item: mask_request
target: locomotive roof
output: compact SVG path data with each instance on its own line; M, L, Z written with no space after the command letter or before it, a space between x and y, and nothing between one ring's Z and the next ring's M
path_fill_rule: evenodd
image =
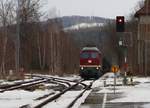
M98 48L96 47L84 47L82 50L82 51L91 50L100 52Z

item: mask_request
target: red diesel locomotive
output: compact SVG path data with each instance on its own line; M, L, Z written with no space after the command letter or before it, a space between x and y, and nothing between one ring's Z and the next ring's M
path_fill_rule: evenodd
M98 79L102 74L102 55L100 51L99 51L97 47L85 47L81 50L80 55L80 76L85 79L92 79L90 78Z

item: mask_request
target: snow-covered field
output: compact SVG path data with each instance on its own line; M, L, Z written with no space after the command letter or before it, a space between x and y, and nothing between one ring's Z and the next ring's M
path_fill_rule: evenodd
M74 25L73 25L70 27L64 28L64 30L77 30L83 28L87 28L96 27L100 27L104 26L104 23L82 23Z
M116 86L115 88L116 88L115 92L117 95L117 93L121 94L121 97L119 98L114 99L110 101L107 101L112 103L127 102L147 102L149 103L150 101L150 77L134 77L133 80L133 82L137 82L139 84L132 86L133 85L120 86ZM114 87L115 86L109 86L105 87L102 87L104 88L96 93L104 93L102 94L111 93L113 94L114 92ZM114 80L113 75L109 74L108 76L109 76L107 80L106 81L107 85L112 84L114 83ZM100 82L98 86L98 82L94 85L97 85L97 87L100 87L105 84L103 82L104 80L103 77L101 81L100 79L101 85ZM123 79L121 78L117 78L117 84L121 84ZM150 104L145 104L145 105L141 106L144 108L150 108Z
M20 106L33 103L33 100L39 97L47 94L51 92L52 92L54 91L44 90L46 91L38 90L32 92L21 90L14 90L12 91L7 91L3 93L0 93L0 108L19 108Z
M122 78L117 78L116 83L117 84L119 84L119 86L116 86L116 93L120 93L122 94L120 98L117 98L113 100L109 101L109 102L113 103L120 102L150 102L150 77L143 78L135 77L133 78L133 82L137 82L137 85L131 86L125 86L121 85L122 83ZM44 90L37 90L33 91L17 90L7 91L3 93L0 93L0 108L18 108L21 106L28 104L33 105L39 101L35 101L35 99L44 95L55 92L56 91L46 89ZM48 107L55 108L64 108L77 96L80 91L71 91L66 94L62 96L62 97L51 103L46 106L44 107L46 108L50 108ZM92 87L93 89L96 88L104 88L96 92L99 93L114 93L114 91L110 88L113 88L113 86L109 86L104 87L104 81L106 81L105 83L109 85L110 84L112 85L114 80L113 75L111 72L110 74L108 74L98 80L96 80ZM90 90L86 92L83 97L79 99L73 108L77 108L81 105L80 104L84 102L85 98L88 96L91 91L92 90ZM76 76L66 76L65 79L76 80L80 78ZM150 104L146 104L142 106L144 107L142 108L150 108ZM89 81L87 81L83 83L89 84ZM107 76L107 80L104 79L104 77L106 78ZM5 83L4 81L3 83Z
M69 104L70 103L75 99L75 96L76 98L81 91L71 91L69 92L68 92L60 98L55 101L52 102L43 107L44 108L67 108L67 107ZM72 108L78 108L79 107L81 103L83 103L85 99L89 94L91 91L92 90L90 90L86 92L82 98L80 98Z
M35 100L38 98L51 93L58 93L58 91L53 91L52 89L48 89L42 90L39 89L34 91L19 90L5 91L7 92L0 93L0 108L18 108L25 105L31 105L29 106L33 107L40 103L41 102L43 101L41 100ZM50 102L52 103L46 105L45 108L50 108L48 107L57 108L66 108L66 106L68 106L70 101L74 100L75 97L79 95L80 92L83 92L81 91L71 91L69 92L68 92L60 98L53 102ZM85 100L85 99L91 91L92 90L90 90L86 92L82 98L83 99L81 99L76 103L74 108L75 108L79 107L83 100ZM78 80L81 78L78 76L73 75L71 76L67 76L63 77L64 79L71 80ZM3 81L2 79L1 84L13 84L17 81L12 82L6 81ZM56 84L43 84L46 86L59 86ZM89 84L89 81L86 81L88 82L84 82L87 84ZM59 78L61 77L55 76L55 78ZM51 94L50 97L52 96ZM28 82L28 79L27 80Z

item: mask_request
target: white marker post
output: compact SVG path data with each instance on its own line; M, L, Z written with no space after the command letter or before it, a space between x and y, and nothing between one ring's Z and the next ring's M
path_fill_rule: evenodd
M114 72L114 95L116 92L116 72Z
M105 91L103 99L102 108L105 108L107 99L107 92L105 88L104 86L104 89Z

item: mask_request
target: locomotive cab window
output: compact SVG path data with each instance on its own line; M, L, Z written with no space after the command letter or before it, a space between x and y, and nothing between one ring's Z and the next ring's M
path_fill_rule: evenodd
M87 52L85 52L79 55L81 56L79 57L84 58L89 58L89 53Z
M95 52L94 52L92 53L91 54L91 58L97 58L98 56L99 55Z

